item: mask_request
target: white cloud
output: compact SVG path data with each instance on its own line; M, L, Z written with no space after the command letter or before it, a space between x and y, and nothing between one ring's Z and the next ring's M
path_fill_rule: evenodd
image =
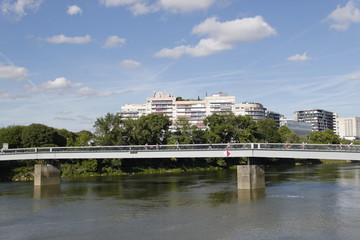
M82 10L79 6L75 5L72 5L68 6L67 14L71 15L82 14Z
M27 11L37 11L42 3L45 1L43 0L15 0L17 1L9 0L4 0L0 5L2 13L6 15L14 16L15 18L19 19L25 16Z
M185 54L187 54L194 57L205 56L226 50L232 49L239 42L249 42L256 41L269 36L276 35L276 31L267 23L263 19L260 15L252 18L235 19L235 20L224 22L219 22L217 18L213 17L206 20L193 28L192 33L201 36L205 35L210 37L209 38L201 39L196 46L184 45L176 47L172 49L165 48L155 54L155 56L160 57L178 58Z
M119 36L109 36L106 41L102 47L105 48L114 48L122 46L126 41L126 39L118 37Z
M127 68L136 68L141 66L141 63L133 60L124 60L120 62L120 65Z
M101 4L107 7L128 6L130 10L135 16L145 14L157 12L162 10L174 13L181 13L202 10L206 10L217 1L215 0L158 0L151 4L150 5L148 0L99 0Z
M302 62L307 61L311 59L308 55L307 57L307 52L302 53L304 54L296 54L287 58L289 62L290 61L298 61Z
M0 79L5 79L17 81L21 81L26 79L29 77L27 69L23 67L11 66L7 66L0 62Z
M330 25L330 28L341 31L345 31L349 28L352 23L360 23L360 11L355 5L354 1L350 0L344 7L337 6L337 9L332 12L328 17L328 19L334 22L334 23Z
M91 37L90 35L86 35L82 37L68 37L62 34L61 35L57 35L50 37L49 37L44 40L51 43L60 44L65 43L76 44L80 44L87 43L91 41Z
M53 80L48 81L42 84L41 85L41 89L46 92L66 92L73 88L74 87L78 87L82 85L81 83L73 83L65 78L64 77L60 77Z
M100 3L107 7L111 7L122 6L134 4L141 2L141 0L100 0Z
M111 91L99 92L97 92L92 89L88 87L84 87L80 89L75 93L80 96L97 97L105 97L112 96L116 95L116 93Z
M130 11L131 9L132 14L136 16L140 15L149 14L147 13L152 13L156 12L160 10L159 6L157 4L149 5L142 3L137 3L129 7Z
M162 8L168 11L173 12L189 12L199 10L207 9L216 1L214 0L159 0L159 3Z

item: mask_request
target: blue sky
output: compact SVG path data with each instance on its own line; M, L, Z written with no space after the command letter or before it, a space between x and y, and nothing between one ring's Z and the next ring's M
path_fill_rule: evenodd
M262 103L267 109L292 117L294 111L315 108L336 112L342 117L360 116L360 0L272 0L74 0L64 1L36 0L0 0L0 127L41 123L58 128L65 128L72 131L91 130L96 118L119 111L121 106L128 103L145 103L147 97L151 97L154 91L167 91L184 98L196 98L220 91L236 96L237 102L249 101Z

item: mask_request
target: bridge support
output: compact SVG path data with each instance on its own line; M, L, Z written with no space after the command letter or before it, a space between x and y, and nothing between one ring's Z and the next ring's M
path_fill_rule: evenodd
M245 190L260 189L265 188L265 172L260 166L256 165L238 165L237 168L237 185L239 190Z
M34 176L34 185L37 186L57 185L60 185L61 173L60 169L50 164L37 164L35 165Z

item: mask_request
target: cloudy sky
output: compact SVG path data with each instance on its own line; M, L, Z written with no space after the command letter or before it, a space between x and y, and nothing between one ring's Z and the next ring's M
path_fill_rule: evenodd
M95 120L109 112L114 113L120 110L121 106L128 103L143 103L156 91L167 91L184 98L202 98L207 94L222 91L236 97L238 103L246 101L259 102L269 109L291 117L294 111L317 108L335 112L344 117L360 116L360 0L197 0L64 0L60 1L40 0L0 0L0 127L12 125L27 125L33 123L42 123L53 127L64 128L74 131L91 130Z

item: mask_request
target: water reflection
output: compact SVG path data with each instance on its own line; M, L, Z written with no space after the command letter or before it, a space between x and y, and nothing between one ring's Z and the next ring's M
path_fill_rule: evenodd
M265 189L255 189L251 190L238 190L237 193L238 198L238 202L242 203L246 203L253 202L262 199L266 198L265 197Z
M34 191L33 198L38 200L42 199L46 199L58 197L60 194L60 185L51 185L47 186L34 186Z
M360 234L357 223L360 210L358 203L360 196L359 188L360 168L358 164L332 164L330 165L320 165L273 168L266 168L266 189L248 190L237 190L236 181L236 170L179 174L85 178L73 179L65 179L60 186L35 187L28 183L10 183L0 184L0 231L3 239L164 239L283 239L357 239Z

